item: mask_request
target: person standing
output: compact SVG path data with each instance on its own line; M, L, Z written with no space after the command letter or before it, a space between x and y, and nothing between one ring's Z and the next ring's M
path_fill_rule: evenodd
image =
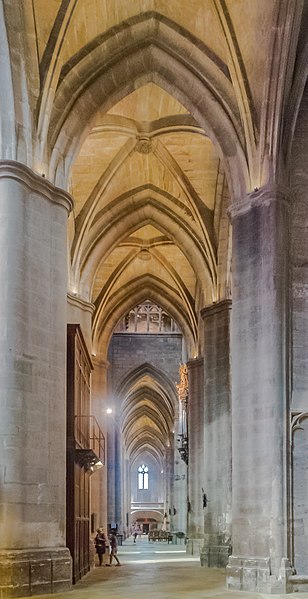
M110 563L107 565L111 566L113 558L115 558L116 562L117 562L117 566L120 566L121 564L118 558L117 553L118 547L118 543L116 535L114 532L111 532L109 537L110 545Z
M98 527L96 536L94 542L98 556L99 562L99 566L103 566L103 557L105 553L106 549L106 543L107 539L102 529Z

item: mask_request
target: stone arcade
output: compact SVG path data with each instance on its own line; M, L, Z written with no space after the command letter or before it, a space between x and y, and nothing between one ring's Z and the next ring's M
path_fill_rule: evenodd
M308 12L307 0L0 0L0 315L1 389L0 412L0 595L3 599L66 590L92 567L89 540L98 525L115 527L125 537L134 526L144 531L163 530L187 536L186 551L199 556L202 567L226 567L228 588L270 593L308 590Z

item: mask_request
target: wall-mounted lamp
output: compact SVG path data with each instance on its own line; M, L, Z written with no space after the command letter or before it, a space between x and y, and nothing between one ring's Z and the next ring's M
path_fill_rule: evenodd
M100 459L92 448L84 449L78 448L80 449L75 449L75 455L77 460L82 467L87 471L92 473L101 468L103 464Z
M90 468L91 473L92 473L99 469L104 465L102 463L99 459L99 461L91 465Z

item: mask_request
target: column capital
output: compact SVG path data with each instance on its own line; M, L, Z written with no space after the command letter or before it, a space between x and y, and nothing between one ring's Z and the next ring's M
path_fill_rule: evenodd
M23 164L16 161L6 160L0 160L0 179L11 179L23 184L31 191L36 193L42 196L51 202L60 205L64 207L68 213L72 210L74 204L73 199L69 193L62 189L53 185L52 183Z
M91 358L94 367L103 368L107 370L110 368L110 363L108 360L102 359L101 360L100 356L92 353Z
M288 209L290 204L290 189L287 187L272 185L268 185L254 190L253 192L249 193L243 198L234 201L230 206L227 211L231 221L237 217L249 212L249 210L255 207L268 206L274 202L276 202Z
M219 313L224 312L227 310L231 310L232 306L232 300L230 299L226 299L219 302L206 306L200 311L201 317L203 319L208 318L206 317L212 316Z
M203 356L198 356L198 357L191 359L187 361L187 367L189 371L199 367L202 365L203 365L204 360Z

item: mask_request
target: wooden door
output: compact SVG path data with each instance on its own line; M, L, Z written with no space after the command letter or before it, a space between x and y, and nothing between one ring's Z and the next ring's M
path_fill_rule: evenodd
M90 540L90 504L89 500L90 480L90 473L85 464L79 460L80 453L88 449L87 445L89 436L87 432L91 418L90 413L90 377L92 366L79 325L68 325L67 352L67 490L66 514L67 534L67 545L70 549L73 561L73 583L75 583L90 570L89 544Z

